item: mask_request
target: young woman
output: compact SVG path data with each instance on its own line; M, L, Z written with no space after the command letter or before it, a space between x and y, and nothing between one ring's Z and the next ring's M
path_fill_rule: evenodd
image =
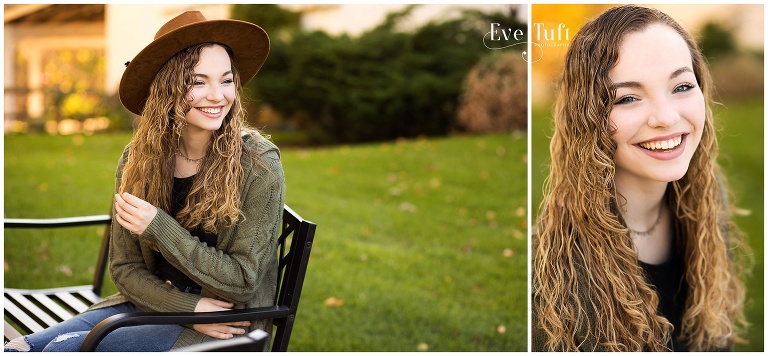
M617 351L728 350L737 339L738 328L746 324L743 313L745 288L737 276L738 267L730 251L739 236L729 217L725 183L716 165L717 147L710 99L712 84L706 65L693 38L674 20L658 10L628 5L610 9L585 25L570 43L558 89L554 132L550 147L552 164L534 236L532 270L532 349L536 351Z
M100 321L114 314L134 311L199 312L268 306L273 302L277 276L276 242L279 232L285 193L283 173L278 148L255 131L246 127L240 95L241 87L254 76L265 60L269 49L268 35L259 27L250 23L232 20L207 21L200 12L190 11L177 16L162 27L153 41L128 64L121 81L119 94L124 106L141 117L134 136L119 161L116 176L116 190L110 254L110 273L119 292L73 318L43 331L14 340L5 345L5 351L78 351L89 330ZM226 324L137 326L119 329L105 338L96 351L162 351L216 339L226 339L259 328L271 333L270 321L259 320Z

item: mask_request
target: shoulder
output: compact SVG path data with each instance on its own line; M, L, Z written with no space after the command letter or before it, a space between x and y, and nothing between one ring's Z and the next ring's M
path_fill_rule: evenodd
M281 181L284 179L281 161L281 154L279 148L267 138L255 131L248 132L248 138L244 137L244 146L241 158L241 162L243 166L246 180L257 179L265 180L268 183L276 180Z
M256 131L249 131L242 136L244 143L243 157L249 157L261 160L266 157L280 159L280 152L278 147L271 141Z

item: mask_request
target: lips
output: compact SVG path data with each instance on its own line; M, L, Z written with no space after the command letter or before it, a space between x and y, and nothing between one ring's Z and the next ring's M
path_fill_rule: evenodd
M197 109L207 114L215 115L220 113L222 109L221 107L201 107Z
M648 141L639 143L638 145L646 150L657 151L671 150L676 148L682 143L683 139L683 135L679 135L672 138L662 140Z
M685 149L688 133L677 133L664 136L656 137L650 140L635 144L634 146L644 154L658 160L665 161L674 159L682 155Z

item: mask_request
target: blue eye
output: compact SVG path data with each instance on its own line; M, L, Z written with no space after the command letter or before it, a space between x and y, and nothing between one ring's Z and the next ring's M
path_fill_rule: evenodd
M637 101L638 99L634 97L630 96L626 96L619 99L619 100L614 103L614 105L618 105L627 104Z
M694 88L696 87L690 84L681 84L674 89L673 93L685 92Z

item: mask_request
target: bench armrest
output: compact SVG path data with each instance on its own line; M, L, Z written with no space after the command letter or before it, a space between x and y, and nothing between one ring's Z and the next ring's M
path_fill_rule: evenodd
M111 223L111 215L93 215L91 216L83 216L62 218L40 219L7 218L4 219L4 228L46 228L69 227L94 225L107 224Z
M103 320L92 329L86 337L81 347L81 351L94 351L100 342L111 332L121 327L141 325L156 325L179 324L179 325L221 323L231 322L281 318L290 315L291 311L288 307L280 306L270 306L257 308L239 309L217 312L203 312L199 313L189 312L170 313L154 312L138 312L117 314Z

